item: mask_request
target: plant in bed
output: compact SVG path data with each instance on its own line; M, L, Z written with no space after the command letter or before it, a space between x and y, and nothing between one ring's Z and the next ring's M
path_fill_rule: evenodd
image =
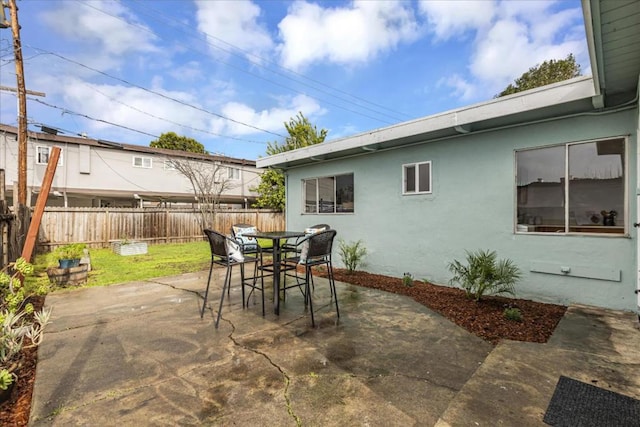
M450 281L453 284L459 284L465 291L467 296L478 301L486 294L497 294L506 293L511 295L515 295L515 285L521 276L519 268L510 259L497 260L497 255L495 251L478 250L477 252L471 252L467 251L467 264L462 264L460 261L456 260L449 264L449 269L454 275Z

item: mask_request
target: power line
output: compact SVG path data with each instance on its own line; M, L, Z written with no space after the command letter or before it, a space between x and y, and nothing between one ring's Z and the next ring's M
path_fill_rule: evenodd
M263 66L262 63L266 62L280 69L326 88L354 99L383 109L393 113L401 115L410 118L410 116L404 113L376 103L334 87L328 85L316 79L314 79L301 73L278 64L269 58L265 58L247 51L224 40L203 31L201 32L208 37L226 45L232 48L232 50L224 49L207 41L209 45L243 59L247 57L236 54L236 51L242 52L244 55L253 57L258 59L258 62L249 60L251 64L262 68L273 73L280 75L297 83L299 83L342 100L349 102L343 98L330 93L318 87L307 84L283 74ZM184 23L173 19L165 13L149 6L149 3L137 1L137 3L167 18L164 22L176 23L184 27L188 26ZM382 114L378 111L362 106L360 107ZM399 119L392 116L387 116L395 119Z
M351 103L352 101L331 93L319 87L295 79L290 76L266 67L262 63L267 62L281 69L339 93L344 94L356 100L376 106L406 117L411 117L408 115L391 109L329 86L295 71L279 65L268 59L260 57L244 50L207 33L203 32L201 33L206 36L205 43L216 49L247 61L254 66L258 67L289 80L338 99L341 101ZM256 74L221 60L217 59L218 62L236 70L290 91L305 95L306 93ZM317 99L329 105L387 124L394 124L378 117L374 117L332 102L322 98ZM84 6L89 7L98 11L149 33L156 35L152 30L143 26L129 22L119 16L113 14L86 3L82 3ZM358 107L395 120L400 121L404 119L384 113L379 111L359 104ZM209 42L208 38L214 39L233 48L233 50L226 49ZM256 62L246 57L251 56L260 60ZM161 14L161 12L147 6L147 8ZM181 30L184 33L192 37L191 33ZM174 20L170 19L166 21L175 24ZM242 52L246 55L239 55L236 51ZM191 46L187 45L187 49L194 50Z
M159 138L159 136L143 131L139 130L126 126L118 124L102 119L98 119L82 113L78 113L74 111L48 103L36 98L28 97L26 99L37 102L48 107L60 110L64 113L86 118L90 120L107 124L125 129L134 132L146 135L155 138Z
M135 87L145 91L180 104L222 119L263 132L283 138L286 136L273 132L221 115L193 105L180 100L161 93L136 84L112 75L56 53L24 44L33 49L56 57L64 60L102 75L121 82L129 86Z
M146 115L153 118L185 128L219 137L231 139L246 142L256 143L260 144L264 144L264 142L228 136L205 130L186 125L164 118L155 115L121 101L112 97L108 95L96 88L86 83L85 82L85 86L86 86L95 91L114 102L118 103L126 107L138 112Z

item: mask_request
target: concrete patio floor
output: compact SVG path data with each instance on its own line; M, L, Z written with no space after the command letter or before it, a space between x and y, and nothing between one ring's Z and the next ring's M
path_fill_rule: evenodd
M274 315L268 291L265 318L258 302L243 310L239 286L235 286L224 306L219 330L213 328L221 283L216 279L204 319L199 316L207 271L101 288L88 288L49 294L45 306L53 308L52 321L40 346L30 425L101 425L344 426L397 426L540 425L560 374L568 376L640 399L640 334L634 314L584 307L571 307L547 345L507 341L495 347L408 298L342 283L337 284L341 316L338 321L325 279L317 279L314 297L316 328L312 328L299 291L290 290L278 316Z

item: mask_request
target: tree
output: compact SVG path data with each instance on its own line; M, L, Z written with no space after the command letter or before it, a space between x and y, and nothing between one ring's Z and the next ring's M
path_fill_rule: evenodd
M295 118L291 118L289 123L284 123L286 129L289 135L281 146L277 141L268 144L266 151L266 155L272 155L316 144L321 143L325 140L328 131L324 129L318 132L317 127L311 124L307 118L300 112Z
M218 161L197 160L182 158L173 158L169 161L175 169L189 180L197 202L197 206L200 214L199 220L201 228L214 228L215 224L215 214L219 206L221 195L236 186L230 179L228 175L227 167Z
M260 195L256 202L254 204L255 207L264 208L269 208L281 210L285 207L285 198L284 175L281 170L275 169L267 169L261 176L261 181L258 187L251 189Z
M183 151L204 154L208 154L203 145L196 140L195 139L179 135L173 132L167 132L160 135L160 137L156 140L150 142L150 147L167 149Z
M284 124L289 135L281 145L276 141L267 144L266 155L272 155L304 147L321 143L325 140L328 132L326 129L317 130L300 111L295 118L291 118L289 122ZM278 169L269 169L261 175L261 181L258 187L250 188L259 194L254 206L258 207L275 209L281 211L285 208L285 201L284 174Z
M570 53L565 59L557 60L552 59L543 62L543 63L531 68L517 79L500 93L495 97L501 97L530 89L558 82L580 76L580 65L576 63L574 55Z

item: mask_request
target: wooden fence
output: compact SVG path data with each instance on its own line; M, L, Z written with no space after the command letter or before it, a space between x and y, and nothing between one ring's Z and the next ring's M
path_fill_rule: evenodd
M199 211L191 209L137 208L71 208L47 207L42 218L37 245L39 251L45 252L64 244L72 242L83 242L94 248L107 247L111 241L124 239L144 241L150 244L159 243L175 243L202 240L204 236L199 221ZM282 230L286 228L283 213L270 210L255 209L221 210L216 212L214 229L228 234L233 223L249 223L255 225L262 231Z

